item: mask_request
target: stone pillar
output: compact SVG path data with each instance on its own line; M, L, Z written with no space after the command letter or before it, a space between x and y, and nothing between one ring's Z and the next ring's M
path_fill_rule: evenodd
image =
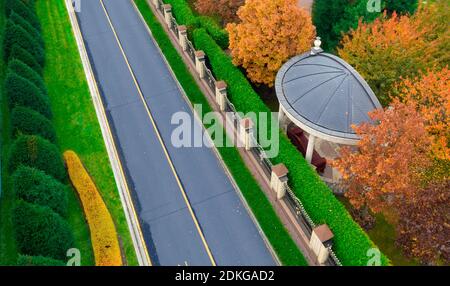
M308 144L305 158L307 162L311 164L312 160L313 153L314 151L315 139L316 139L315 136L314 136L310 134L308 140Z
M172 22L171 20L172 16L172 12L171 10L172 8L170 4L164 4L163 7L165 21L168 27L171 28Z
M253 144L252 145L253 129L253 123L251 119L249 118L245 118L241 120L239 129L240 131L240 138L243 144L243 147L245 147L245 150L249 151L251 148Z
M272 171L270 185L272 189L276 192L278 200L282 199L285 195L286 191L286 185L288 180L287 173L288 175L288 170L284 164L277 164L279 165L272 166Z
M285 114L284 109L281 107L281 103L279 109L278 118L279 128L285 132L287 131L288 122L287 117Z
M181 46L183 51L186 51L187 49L187 27L184 25L180 25L179 27L178 25L178 30L179 36L178 34L179 42L180 46Z
M227 93L227 86L225 82L223 81L220 81L216 82L216 101L219 106L220 110L220 111L224 111L225 109Z
M204 64L205 60L205 53L202 51L196 51L195 54L195 61L196 69L200 77L200 78L204 78L205 74Z
M157 0L152 0L153 4L157 10L158 8L159 10L159 1Z
M334 235L326 224L318 226L313 229L310 241L310 247L316 255L320 264L324 264L328 258L329 254L328 247L332 245L332 239Z

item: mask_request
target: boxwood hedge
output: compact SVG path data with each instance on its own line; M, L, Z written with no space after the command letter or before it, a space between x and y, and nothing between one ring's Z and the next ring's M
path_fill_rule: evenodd
M15 23L11 20L8 20L6 26L4 36L4 57L5 61L9 59L12 47L15 44L23 48L33 55L37 62L43 67L45 60L45 56L44 51L36 39L23 28Z
M11 117L11 127L12 133L14 138L19 137L21 135L38 135L45 139L49 140L50 142L55 143L56 141L56 134L52 122L42 115L35 111L31 109L19 106L17 106L12 110Z
M19 266L66 266L65 262L61 260L58 260L42 256L35 256L19 255L16 265Z
M15 12L13 10L9 17L9 19L13 21L15 24L20 26L26 30L36 41L40 44L41 48L44 48L44 41L41 34L39 30L38 30L34 27L25 19Z
M67 215L68 200L67 195L67 187L52 177L40 170L26 166L19 166L12 176L12 188L17 199L21 199L27 202L49 207L54 211L64 217Z
M8 61L13 59L17 59L29 66L31 68L39 74L41 75L43 74L43 70L41 66L36 60L33 55L18 45L14 44L11 49L10 55L8 59Z
M35 12L34 7L34 0L7 0L5 4L5 11L7 16L10 16L11 12L13 11L29 22L32 26L41 31L41 29L40 22Z
M48 94L46 86L42 77L40 74L23 62L18 59L11 59L8 64L8 70L15 73L24 78L29 80L30 81L40 89L43 95L47 96Z
M9 172L12 173L21 165L32 167L39 169L59 180L63 182L66 178L66 170L61 156L57 147L53 144L39 136L22 135L14 141L11 146L9 156L7 162L7 167Z
M39 88L30 81L20 76L13 72L8 72L6 76L5 83L5 91L8 101L10 108L14 108L16 106L22 106L27 107L36 111L48 118L52 118L52 113L49 104L48 98L42 94Z
M346 209L336 198L331 191L312 169L284 134L280 131L279 155L272 160L274 164L284 163L289 170L289 182L294 192L303 203L307 211L316 224L327 223L335 235L334 242L334 250L344 265L366 265L368 260L367 251L376 247L359 225L355 223ZM208 57L214 73L217 79L226 81L228 85L228 93L230 99L238 110L244 113L252 112L261 113L266 113L270 111L251 86L247 79L237 67L233 65L230 57L224 53L204 29L196 29L193 34L193 38L196 48L204 51ZM387 265L390 261L382 254L382 264Z
M221 48L225 50L229 47L229 37L228 32L224 29L222 29L216 21L210 17L204 16L199 16L198 19L200 27L204 28L208 33Z
M45 256L50 258L62 260L66 258L66 251L74 246L74 241L73 234L67 222L60 216L49 208L19 200L16 205L13 211L13 219L15 236L19 252L26 255L33 256Z

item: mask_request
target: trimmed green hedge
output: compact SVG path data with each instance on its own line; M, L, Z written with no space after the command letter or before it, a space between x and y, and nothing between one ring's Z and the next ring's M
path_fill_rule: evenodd
M16 44L23 48L33 55L37 62L42 66L44 65L45 61L45 56L44 51L36 39L23 28L12 21L8 20L6 25L4 37L4 58L6 62L9 59L11 51L13 45Z
M12 188L17 198L31 203L49 207L54 211L64 217L67 215L68 202L67 193L67 187L52 177L40 170L26 166L19 166L12 176Z
M39 20L34 10L34 1L32 0L27 1L25 0L7 0L5 4L5 11L7 16L10 16L11 12L13 11L29 22L32 26L41 31L41 28ZM24 4L27 3L29 4Z
M32 167L39 169L59 180L64 182L66 178L66 170L61 156L57 147L48 141L38 136L32 136L24 135L16 139L11 146L9 156L7 162L7 167L9 172L12 173L21 165Z
M66 266L65 262L61 260L58 260L42 256L35 256L19 255L17 262L17 266Z
M229 37L228 32L224 29L222 29L216 21L210 17L204 16L199 16L198 19L200 26L204 28L208 33L221 48L225 50L229 47Z
M42 94L39 88L34 85L31 81L20 76L13 72L8 72L6 76L5 85L5 90L9 105L11 109L17 106L22 106L27 107L36 111L48 118L52 118L52 113L49 104L48 98Z
M39 113L31 109L19 106L17 106L12 110L11 115L11 128L14 139L15 138L21 135L38 135L45 139L49 140L50 142L55 143L56 141L56 133L54 128L52 122L45 117Z
M242 160L236 148L218 148L223 160L228 167L257 220L279 258L284 265L301 265L306 266L307 262L285 228L262 190ZM186 66L182 64L183 60L173 46L170 40L161 25L155 17L148 6L146 0L134 0L144 17L146 22L150 28L154 37L174 72L178 80L192 104L202 104L204 113L212 111L205 97L197 85L193 77Z
M39 30L38 30L34 27L25 19L15 12L13 10L9 17L9 19L15 23L15 24L20 26L26 30L36 41L40 44L41 48L44 48L44 41L41 34Z
M294 192L302 202L309 214L316 224L326 223L332 230L335 236L334 241L334 249L341 262L345 265L366 265L368 260L367 251L372 248L376 247L367 235L353 219L345 208L335 197L331 191L304 159L284 134L280 131L279 156L272 160L274 164L284 163L289 170L289 182ZM229 98L238 110L244 113L253 112L266 114L269 110L256 93L240 70L232 64L231 58L225 54L204 29L196 29L193 34L194 43L197 49L203 50L207 55L214 72L218 80L223 80L227 82ZM387 265L390 261L382 254L382 264Z
M42 77L40 74L23 62L18 59L11 59L8 64L8 68L9 70L30 81L40 89L43 95L47 96L48 94L46 86Z
M43 74L43 71L42 67L37 61L32 54L31 54L26 50L16 44L14 44L11 49L10 55L8 59L9 61L13 59L15 59L19 60L24 63L31 68L36 72L41 75Z
M19 252L26 255L35 256L45 256L50 258L64 260L68 249L72 248L74 244L73 234L67 222L60 216L47 207L32 204L22 201L18 201L13 211L13 219L15 235Z
M172 13L176 20L179 25L185 25L189 27L190 28L197 27L198 23L197 16L195 15L186 1L187 0L163 0L164 3L173 5L172 6Z

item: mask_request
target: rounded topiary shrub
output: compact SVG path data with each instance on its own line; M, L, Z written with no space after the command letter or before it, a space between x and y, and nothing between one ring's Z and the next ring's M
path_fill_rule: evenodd
M32 167L39 169L59 180L63 182L66 178L66 172L62 157L57 147L53 144L39 136L34 136L22 135L14 141L11 146L7 163L8 172L12 173L21 165Z
M5 11L7 16L9 16L12 12L13 11L29 22L31 25L40 31L41 29L40 23L38 18L35 12L34 5L34 1L32 0L6 0L5 7Z
M10 55L8 60L17 59L24 63L35 71L39 74L41 75L43 74L43 70L41 66L36 60L33 55L18 45L14 44L11 49Z
M19 266L66 266L65 262L61 260L58 260L42 256L35 256L19 255L16 265Z
M35 86L32 82L20 76L13 72L8 72L6 76L5 83L5 88L6 96L8 100L9 107L12 109L16 106L22 106L27 107L36 111L48 118L52 118L52 113L50 107L49 102L47 97L43 95L39 88Z
M60 216L49 208L21 201L16 201L16 205L13 211L13 217L14 231L17 245L19 252L25 255L36 256L43 256L56 259L65 259L67 250L73 247L74 243L73 234L67 222Z
M37 86L46 97L47 95L47 89L43 79L41 75L33 69L23 62L18 59L11 59L8 64L8 67L9 71L14 72L24 78L27 79Z
M14 24L14 22L8 19L6 26L4 36L4 58L5 60L9 59L11 51L13 45L16 44L23 48L33 55L37 62L43 67L45 60L45 56L44 51L37 41L23 28L21 26Z
M52 177L37 169L26 166L19 166L12 176L12 187L17 198L25 201L43 206L47 206L57 213L64 217L67 215L68 200L67 195L67 187Z
M25 107L17 106L12 111L10 116L11 128L13 137L18 137L21 135L38 135L48 140L53 143L57 142L56 141L56 135L55 130L51 121L44 116L37 112L31 109Z
M15 24L20 26L26 30L39 44L43 49L44 47L44 41L41 34L39 30L32 26L28 21L18 14L16 12L12 11L9 17L9 19L15 23Z

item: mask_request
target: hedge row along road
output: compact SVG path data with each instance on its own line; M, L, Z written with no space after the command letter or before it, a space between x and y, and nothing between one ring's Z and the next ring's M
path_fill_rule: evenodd
M130 1L102 0L83 1L81 12L77 14L84 39L101 91L105 107L130 187L143 234L153 265L274 265L275 261L234 187L214 152L208 148L175 148L170 141L172 131L177 127L170 124L172 115L179 111L185 111L193 118L192 112L158 49ZM196 122L197 128L201 128L200 123Z

